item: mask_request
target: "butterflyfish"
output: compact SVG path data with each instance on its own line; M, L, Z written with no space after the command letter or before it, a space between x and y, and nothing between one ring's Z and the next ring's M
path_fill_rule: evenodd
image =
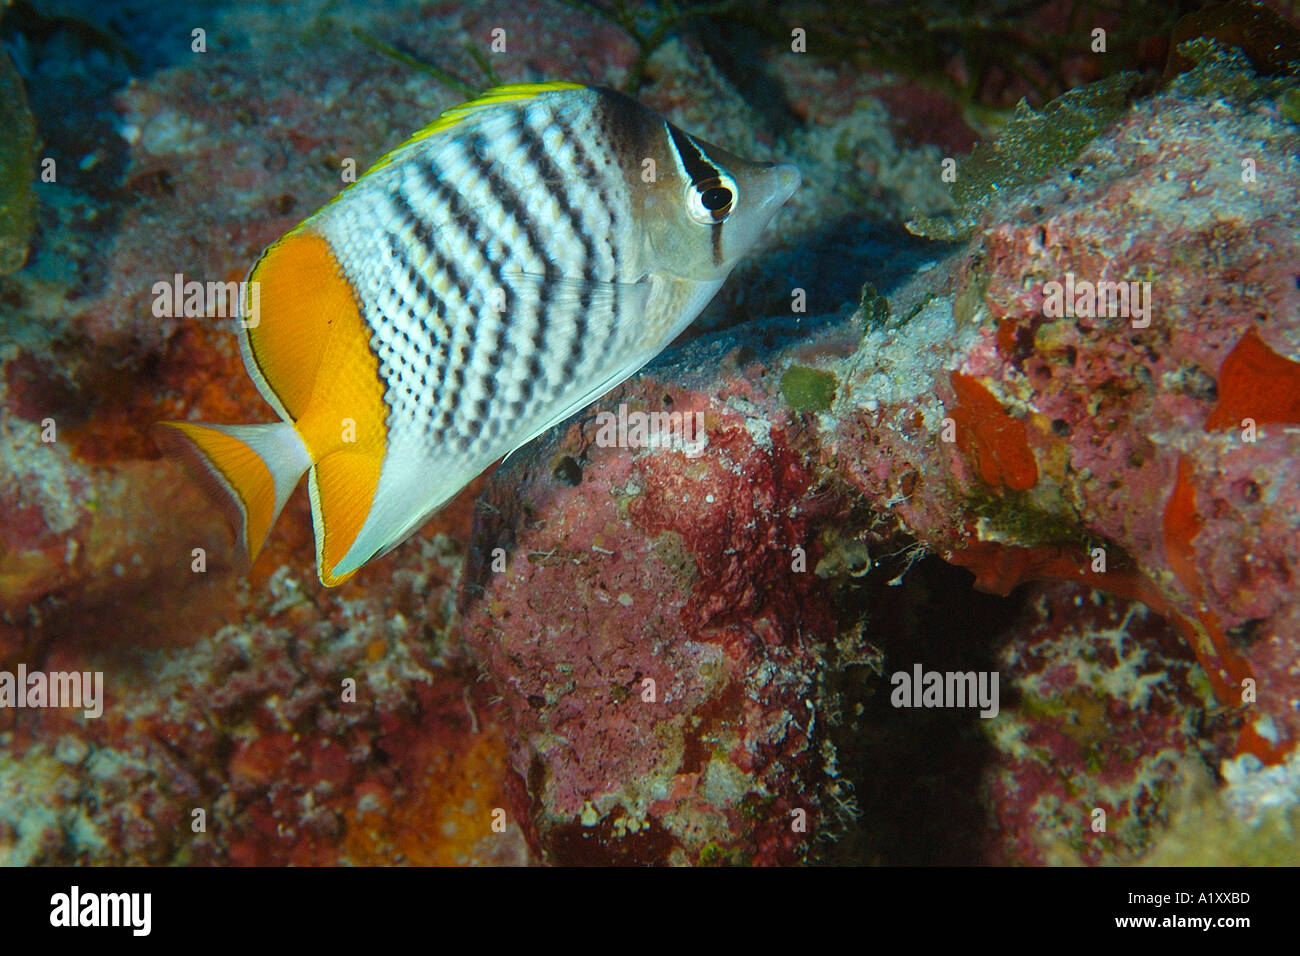
M324 586L339 585L370 560L398 545L488 466L590 403L652 360L697 316L801 181L793 165L747 161L687 133L632 99L606 88L554 82L500 86L449 111L388 154L327 204L265 249L249 274L238 335L246 371L280 420L270 424L220 425L176 420L161 429L200 469L230 507L242 554L251 562L304 472L308 477L319 577Z

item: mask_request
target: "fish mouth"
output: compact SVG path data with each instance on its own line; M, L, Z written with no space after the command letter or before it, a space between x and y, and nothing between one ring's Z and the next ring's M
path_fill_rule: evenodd
M762 168L759 174L760 193L763 197L760 206L760 216L766 218L772 216L791 197L801 184L802 178L798 169L794 165L783 163L773 163Z
M774 204L782 204L790 198L801 184L802 178L798 168L790 164L781 163L771 166L771 172L775 174L775 189Z

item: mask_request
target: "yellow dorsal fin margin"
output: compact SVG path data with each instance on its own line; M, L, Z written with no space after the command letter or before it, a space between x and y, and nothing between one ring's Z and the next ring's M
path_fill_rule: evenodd
M448 109L427 126L413 134L402 143L379 158L367 171L367 175L387 165L393 157L408 147L438 133L451 129L470 116L505 102L528 100L545 92L584 89L584 85L565 81L552 81L540 83L521 83L502 85L488 90L476 98Z

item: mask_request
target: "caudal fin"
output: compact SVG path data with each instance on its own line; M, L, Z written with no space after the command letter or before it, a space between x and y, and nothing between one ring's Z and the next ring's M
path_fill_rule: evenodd
M159 445L187 462L226 510L238 534L240 548L250 563L260 551L272 526L299 480L312 463L309 453L292 422L283 421L272 424L236 426L210 425L187 422L162 422L157 429Z

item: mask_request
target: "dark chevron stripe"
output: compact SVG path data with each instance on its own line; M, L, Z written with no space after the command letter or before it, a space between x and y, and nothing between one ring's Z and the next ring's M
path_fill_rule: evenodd
M586 229L582 217L574 207L567 189L573 184L566 179L546 150L539 131L526 121L520 129L521 136L520 143L524 148L529 162L541 172L543 181L556 184L550 194L555 200L568 224L570 231L583 247L585 260L583 266L584 275L588 275L596 258L594 245Z
M437 261L447 274L460 277L455 281L462 298L466 320L456 324L467 346L462 360L458 362L459 350L453 355L450 375L455 392L449 401L454 411L451 423L458 437L454 443L459 447L467 447L482 419L475 421L467 417L466 399L462 394L471 380L485 396L476 399L476 411L484 411L483 406L496 390L495 371L501 360L502 331L498 330L495 342L488 348L487 336L481 321L484 310L495 311L487 290L480 290L478 304L471 302L470 295L476 282L465 279L458 265L437 248L431 248ZM511 289L505 280L501 262L490 255L486 238L481 235L482 213L470 207L468 198L459 185L459 179L448 176L444 166L431 159L429 165L419 167L419 175L423 184L450 213L449 225L455 229L464 245L475 250L486 266L489 280L505 292L509 309ZM477 154L456 143L467 167L477 169ZM485 350L489 353L484 362L479 354ZM480 370L480 361L488 367Z
M455 289L461 300L463 309L471 309L470 297L473 292L473 285L457 264L444 255L438 247L430 244L431 230L429 223L417 214L408 199L400 193L393 193L390 199L402 225L410 230L430 258L429 276L445 275ZM437 343L447 357L442 366L435 394L438 401L442 400L447 383L448 372L452 373L452 382L458 389L463 387L463 372L456 364L454 351L459 323L443 323L448 333L445 341ZM404 250L395 250L394 254L409 279L414 275L418 282L417 288L427 288L426 302L431 300L437 303L437 315L448 316L448 310L409 259ZM434 346L435 339L428 344Z
M500 164L487 161L483 154L486 143L480 135L473 140L470 151L475 170L487 183L502 212L524 235L523 247L509 250L520 264L539 259L544 280L538 287L538 301L531 315L532 322L525 322L526 315L512 316L501 344L493 355L491 371L493 375L499 374L509 349L515 352L515 366L527 362L531 368L537 367L537 356L546 346L549 313L554 281L558 273L550 256L544 239L526 210L518 186L508 182L502 174ZM512 401L528 406L539 382L536 377L526 376L522 382L522 398ZM485 438L493 438L508 424L507 416L495 416L487 427ZM498 155L507 155L523 142L516 140L502 145ZM523 334L526 325L534 326L531 338Z
M460 270L455 263L447 259L441 252L439 247L432 242L429 224L416 212L407 198L401 192L393 192L389 198L403 225L410 229L423 249L428 253L436 267L428 273L431 277L442 271L449 279L464 303L468 304L473 290L473 284ZM401 263L409 270L414 267L404 256Z
M572 378L584 354L587 334L588 313L590 309L596 257L594 245L586 230L581 217L574 208L567 193L563 190L564 180L562 174L546 151L539 132L530 124L524 123L521 142L531 163L540 170L545 181L556 183L560 186L551 193L565 218L572 234L578 239L584 250L582 273L583 284L573 324L573 337L569 344L568 353L562 365L560 377L565 384Z
M562 117L556 116L554 121L564 140L573 152L575 164L580 172L579 180L588 186L589 192L585 197L584 208L590 208L593 192L598 207L606 213L609 222L606 240L613 269L613 279L617 279L620 274L621 261L616 241L620 234L617 211L610 201L608 189L609 179L601 174L583 145L581 136L575 135L573 128L565 123Z
M476 399L472 410L464 409L457 424L458 432L472 439L489 431L490 400L498 388L497 378L504 361L512 299L518 304L518 295L506 281L503 258L491 256L486 237L475 237L483 243L479 247L494 288L502 290L505 297L505 312L497 312L494 290L485 290L484 301L476 318L467 365L474 383L483 395ZM511 207L518 204L507 184L494 184L490 165L480 151L485 142L480 135L463 152L466 168L488 184L488 192L497 203L501 215L511 216ZM467 194L470 184L463 181L468 175L456 184L458 193L463 182L462 200L468 201ZM490 341L486 329L490 326L494 334ZM478 221L482 223L486 210L481 210Z
M419 374L423 383L427 383L427 370L432 368L435 355L441 360L432 397L435 404L441 399L442 386L449 355L448 343L433 333L417 344L417 354L422 353L426 371ZM413 360L408 360L407 354L413 341L405 330L399 329L386 314L383 318L390 336L381 348L393 357L386 361L391 371L396 363L404 368L410 364L410 378L413 382L417 370ZM385 239L389 252L399 264L405 265L408 278L414 277L422 283L418 273L407 264L401 238L398 233L386 232ZM428 331L428 326L422 322L421 327ZM388 381L389 385L395 387L395 381ZM438 308L443 308L439 301Z
M592 203L592 192L608 216L608 232L606 242L609 248L613 269L612 300L610 308L610 333L599 343L588 343L584 333L577 356L571 351L564 365L566 379L570 378L580 363L589 344L599 346L598 358L602 361L608 358L619 338L616 333L621 304L617 282L621 272L621 259L616 239L620 234L617 210L609 200L607 189L609 183L602 178L591 159L582 146L580 136L574 134L574 130L557 116L555 122L565 140L573 150L575 163L580 169L582 182L589 184L588 203ZM586 273L585 279L590 284L595 281L594 267ZM591 298L588 292L585 302L588 306Z
M523 250L529 253L528 257L518 255L518 250L512 250L521 261L530 258L541 260L544 273L548 278L554 274L555 269L547 254L546 244L523 207L517 186L506 181L502 175L498 165L485 158L481 151L486 142L480 134L472 143L469 153L474 171L487 182L491 194L497 202L503 215L508 218L523 232L526 243Z
M427 243L432 236L432 231L427 221L418 215L404 195L395 191L389 198L401 221L421 243L430 258L429 277L444 275L453 286L461 301L461 309L467 312L472 308L470 298L474 290L472 282L453 260L443 254L439 246ZM463 342L473 348L472 331L465 322L448 322L449 335L443 346L446 358L439 371L434 400L440 405L444 400L454 409L458 402L458 396L465 386L465 364L470 356L459 362L460 350L456 347ZM460 200L438 182L431 183L425 180L438 199L450 207L451 202ZM399 260L409 272L414 270L405 255L398 255Z

